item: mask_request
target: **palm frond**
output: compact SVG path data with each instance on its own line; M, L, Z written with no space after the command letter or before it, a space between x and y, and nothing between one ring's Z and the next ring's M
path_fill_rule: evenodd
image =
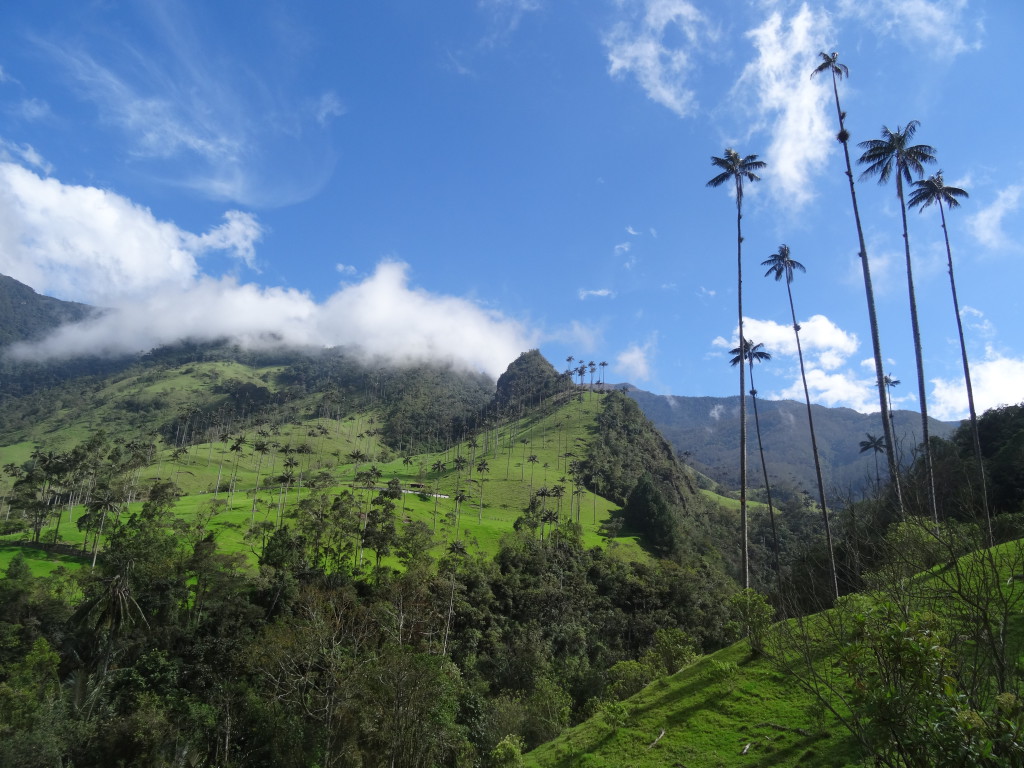
M826 71L833 75L836 79L841 79L849 75L848 67L844 64L838 62L838 52L833 52L831 55L821 51L819 54L821 61L811 74L812 79L816 75Z

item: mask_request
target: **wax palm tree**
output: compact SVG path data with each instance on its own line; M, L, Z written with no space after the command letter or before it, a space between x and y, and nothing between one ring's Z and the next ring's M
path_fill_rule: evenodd
M878 453L885 453L885 448L884 439L866 432L866 439L859 442L859 445L861 454L871 451L874 455L875 459L876 475L876 484L880 483L879 469L878 464Z
M727 148L723 157L712 156L711 164L722 171L707 182L705 186L717 188L731 181L735 184L737 243L737 281L738 337L740 348L744 345L742 294L742 205L744 181L755 182L760 180L756 172L766 167L766 163L759 160L757 155L740 156L733 148ZM746 488L746 419L745 396L745 357L741 355L739 363L740 405L740 492L742 543L743 588L749 588L749 556Z
M928 145L911 143L919 125L918 121L912 120L902 129L899 125L894 132L883 125L881 139L873 139L858 144L865 150L858 162L866 166L861 179L877 177L880 185L886 183L895 175L897 196L900 202L909 298L917 373L922 425L922 436L928 487L928 496L934 523L938 525L938 513L928 426L925 377L918 315L913 276L907 224L904 182L911 183L914 177L923 175L925 163L935 162L934 149Z
M756 396L757 392L754 382L753 367L755 362L766 362L771 360L771 354L764 349L763 343L755 343L750 340L744 340L741 346L730 351L735 356L729 361L732 366L738 365L745 359L749 366L750 393L754 409L756 434L769 512L773 541L773 545L779 605L782 606L782 589L781 570L779 556L779 544L774 511L761 434Z
M480 500L478 518L478 523L482 523L482 510L484 502L484 486L485 478L481 477L478 477L478 482L480 486ZM489 472L490 467L486 459L480 459L476 466L477 471L479 476Z
M879 330L867 249L859 211L849 150L849 134L845 127L846 114L841 108L838 92L838 81L849 76L848 67L838 61L838 53L819 52L820 62L812 72L811 77L828 72L831 76L839 125L837 140L842 144L856 228L869 318L877 385L879 394L883 433L888 447L887 456L890 476L900 509L902 510L902 496L894 449L895 443L886 409L883 381L884 371Z
M259 492L259 486L260 474L264 457L270 450L270 446L268 442L264 440L256 440L253 444L254 453L259 454L259 458L256 473L255 485L253 502L251 512L251 527L255 525L255 514Z
M434 500L433 523L433 530L436 530L438 506L438 500L440 495L439 488L440 477L444 473L446 465L444 461L438 460L430 467L435 474Z
M817 446L811 405L800 336L800 326L796 318L794 301L792 295L791 285L796 271L806 272L804 265L792 258L789 247L781 243L777 252L761 263L768 268L764 276L774 276L776 282L785 279L792 320L796 341L802 382L805 395L805 399L820 505L824 521L832 568L834 595L838 597L838 581L832 551L831 534L819 454Z
M960 206L959 199L970 196L965 190L944 184L942 170L927 179L914 181L914 189L909 198L908 203L910 207L922 211L934 203L938 206L947 254L947 261L954 311L956 319L961 350L969 412L973 446L981 486L982 502L988 532L989 546L993 545L990 511L988 504L985 474L969 365L957 294L951 249L945 215L945 208L954 209Z

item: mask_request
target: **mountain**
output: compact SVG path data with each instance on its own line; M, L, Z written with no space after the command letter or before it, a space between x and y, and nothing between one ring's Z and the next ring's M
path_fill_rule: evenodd
M8 276L0 275L0 349L16 342L39 339L62 324L81 320L98 311L88 305L65 301L38 294L30 287Z
M628 386L628 393L691 466L715 481L731 488L738 486L738 397L686 397L654 394ZM860 453L860 443L867 434L881 435L881 427L877 414L863 414L848 408L830 408L812 404L812 411L826 489L846 493L859 491L876 477L874 453ZM805 404L797 401L771 401L758 399L758 407L768 473L771 483L791 483L808 490L816 486ZM920 414L899 409L894 414L897 444L901 449L904 464L909 464L920 434ZM748 453L750 483L755 487L763 485L752 410L748 408ZM946 438L959 426L959 422L946 422L930 419L929 426L932 436Z

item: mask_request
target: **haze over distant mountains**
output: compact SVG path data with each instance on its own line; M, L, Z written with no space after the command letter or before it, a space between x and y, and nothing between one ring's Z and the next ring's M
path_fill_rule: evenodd
M657 395L629 386L629 392L649 418L691 466L729 488L738 487L738 441L739 397L686 397ZM875 477L875 458L873 453L860 453L860 443L869 433L877 437L883 432L878 414L864 414L848 408L833 408L811 405L826 488L832 495L858 491ZM758 408L768 474L772 484L789 481L805 490L815 488L815 480L805 403L790 400L774 401L758 399ZM905 463L909 463L920 438L920 413L898 409L894 414L897 444ZM753 412L748 401L748 466L750 486L763 486ZM932 436L947 437L959 426L959 422L945 422L929 419L929 428ZM879 456L883 474L885 457Z

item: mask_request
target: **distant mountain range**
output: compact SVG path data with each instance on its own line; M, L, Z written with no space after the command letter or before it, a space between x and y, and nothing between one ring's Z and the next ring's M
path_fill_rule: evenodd
M729 488L738 487L739 444L739 397L688 397L654 394L629 386L629 394L681 455L693 468ZM882 428L878 414L863 414L848 408L830 408L813 404L812 413L827 492L857 492L876 476L874 452L861 453L860 443L869 433L880 437ZM810 492L816 485L805 403L790 400L772 401L758 399L758 408L768 474L772 484L789 482ZM897 445L908 464L920 439L920 413L898 409L894 415ZM749 484L755 487L763 485L753 413L748 401L748 446ZM933 436L948 437L961 422L946 422L929 419L929 430ZM879 456L879 464L884 475L885 456Z

